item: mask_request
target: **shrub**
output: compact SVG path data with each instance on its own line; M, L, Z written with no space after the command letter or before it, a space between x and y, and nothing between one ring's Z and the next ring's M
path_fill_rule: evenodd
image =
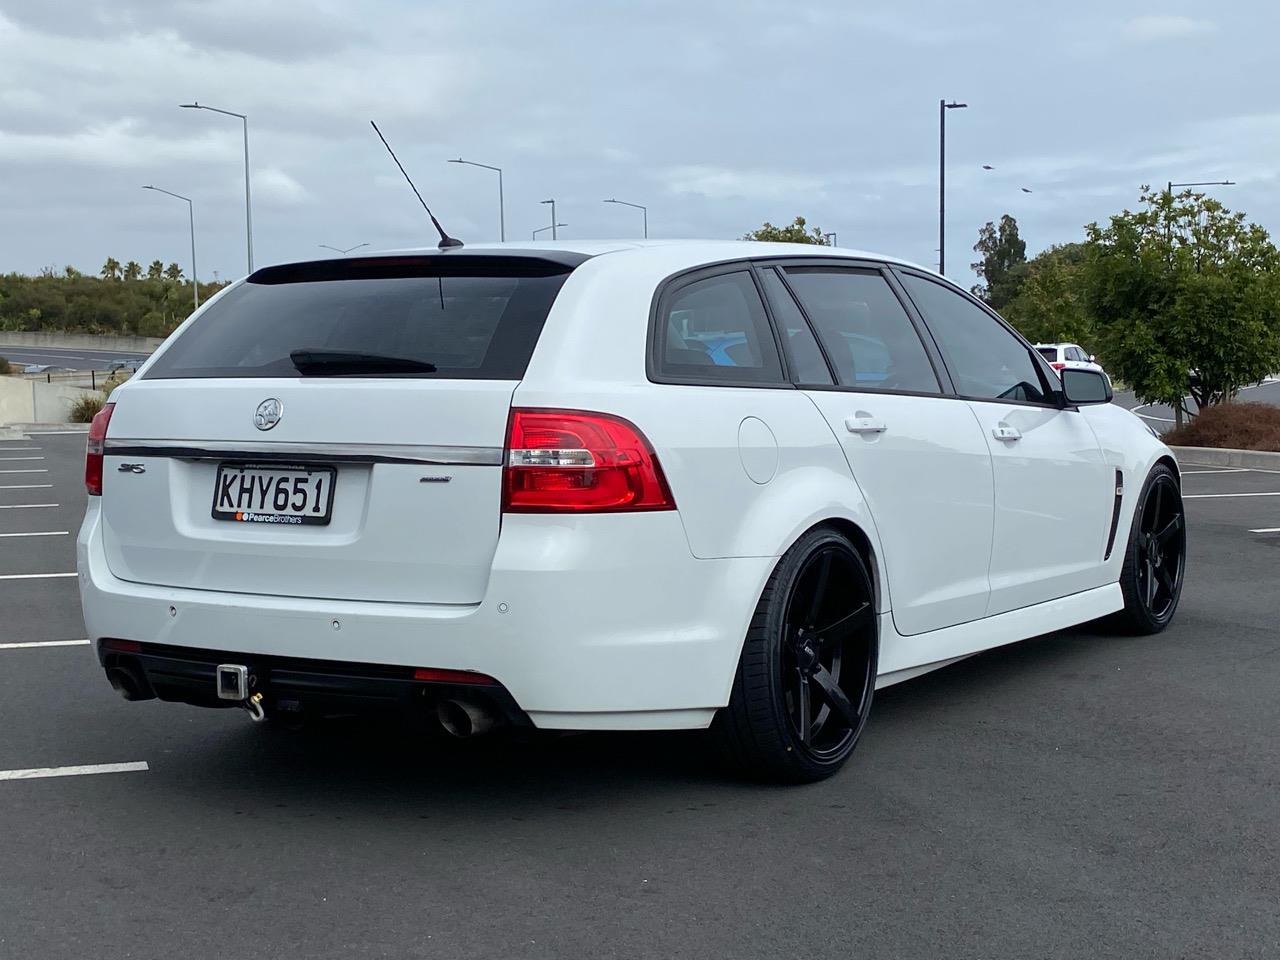
M1207 407L1187 425L1164 435L1165 442L1174 445L1228 448L1280 452L1280 407L1258 403L1230 402Z
M101 393L94 393L85 395L74 401L70 410L70 421L76 423L89 423L98 412L102 409L106 402L106 397Z
M5 375L10 373L11 371L10 365L6 358L0 356L0 375Z

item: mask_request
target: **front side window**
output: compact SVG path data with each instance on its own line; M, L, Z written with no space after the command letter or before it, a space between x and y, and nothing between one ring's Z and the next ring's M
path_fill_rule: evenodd
M855 389L886 390L922 393L940 393L938 381L922 342L904 308L880 273L874 270L830 267L793 267L786 270L787 277L821 340L842 384Z
M958 392L969 398L1050 403L1037 366L1025 344L989 314L959 293L937 282L910 274L904 274L902 278L909 294L923 315L943 355Z
M660 374L674 378L733 383L784 383L779 355L759 294L749 271L735 271L698 280L680 288L666 301L659 319L657 359Z

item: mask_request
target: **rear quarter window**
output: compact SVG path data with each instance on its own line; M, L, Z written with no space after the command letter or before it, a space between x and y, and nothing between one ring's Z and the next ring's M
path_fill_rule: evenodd
M359 374L380 376L470 379L521 379L550 309L572 267L533 258L470 257L443 255L436 257L352 260L262 269L214 303L156 359L146 379L289 377L300 375L289 356L296 350L346 351L400 358L435 365L434 372Z

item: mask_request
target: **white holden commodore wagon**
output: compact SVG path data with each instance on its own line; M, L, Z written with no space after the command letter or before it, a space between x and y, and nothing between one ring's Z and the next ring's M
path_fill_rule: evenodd
M246 708L256 719L319 716L383 707L420 715L462 737L501 726L559 730L711 729L738 764L757 775L796 781L829 776L849 757L869 716L874 690L997 646L1109 615L1120 628L1153 633L1171 622L1182 587L1186 539L1177 466L1169 451L1136 417L1114 405L1105 378L1089 370L1053 371L1035 349L981 303L930 271L872 254L780 244L650 241L422 251L266 267L222 291L179 329L92 423L85 474L90 502L77 547L87 633L112 685L125 697Z

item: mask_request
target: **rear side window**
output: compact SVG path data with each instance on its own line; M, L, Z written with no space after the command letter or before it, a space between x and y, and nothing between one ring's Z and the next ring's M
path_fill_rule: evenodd
M1043 357L1050 362L1058 362L1058 348L1054 347L1038 347L1037 350L1041 355Z
M958 292L942 284L911 274L903 274L903 283L922 314L941 351L959 393L964 397L1044 404L1050 402L1038 367L1025 343L987 312Z
M878 271L845 268L797 267L786 269L786 275L820 337L843 385L856 389L873 389L923 393L940 393L938 381L924 347L906 311Z
M799 308L775 269L765 268L761 273L767 297L772 308L777 325L789 357L793 378L798 384L829 385L833 383L832 376L813 333Z
M657 331L656 356L658 372L661 376L685 381L735 383L783 383L780 357L758 292L749 271L734 271L697 280L679 288L663 301Z
M518 379L522 377L551 306L571 267L531 258L463 257L449 256L341 261L265 269L221 297L164 351L146 375L148 379L290 377L300 375L289 355L298 350L365 354L433 365L435 371L364 372L359 375L475 379Z

